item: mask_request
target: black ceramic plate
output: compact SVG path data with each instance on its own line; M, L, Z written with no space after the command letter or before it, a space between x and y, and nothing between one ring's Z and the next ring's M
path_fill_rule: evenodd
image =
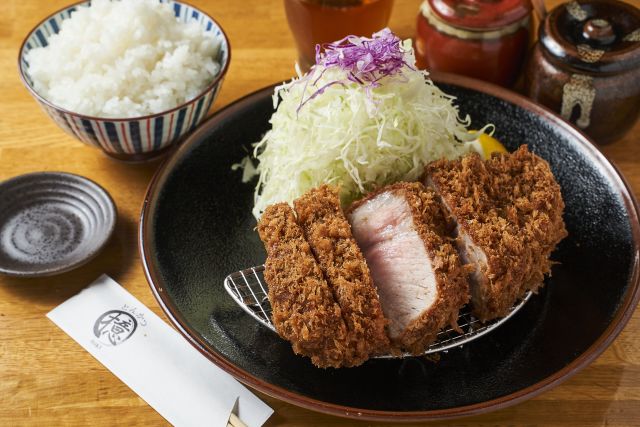
M562 188L566 204L565 219L569 234L552 257L559 262L541 293L530 300L521 311L494 332L461 348L442 354L438 363L419 358L400 360L372 360L357 368L328 370L314 368L308 360L293 354L290 345L246 315L223 290L223 279L228 273L264 262L265 254L255 229L256 222L251 213L254 184L242 184L240 171L231 171L232 164L239 162L267 129L272 110L271 87L237 101L211 118L183 144L156 174L145 200L140 226L140 244L146 275L162 308L181 333L207 357L241 381L265 393L317 411L363 419L394 420L420 420L468 415L517 403L555 385L589 363L609 345L630 317L639 299L639 229L637 204L620 174L585 137L557 117L510 92L460 77L440 76L435 79L445 91L457 96L462 113L470 114L475 125L495 123L497 136L511 151L522 143L547 160Z
M0 273L20 277L35 277L48 276L65 272L84 264L96 256L106 244L114 231L117 214L115 204L107 192L100 186L84 177L64 172L37 172L15 177L0 183Z

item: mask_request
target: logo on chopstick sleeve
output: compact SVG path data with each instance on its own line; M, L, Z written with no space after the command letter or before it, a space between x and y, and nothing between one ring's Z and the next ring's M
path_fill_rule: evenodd
M123 343L134 334L138 326L138 322L133 315L125 311L119 310L110 310L99 316L94 325L93 332L98 341L103 344L109 346L116 346Z

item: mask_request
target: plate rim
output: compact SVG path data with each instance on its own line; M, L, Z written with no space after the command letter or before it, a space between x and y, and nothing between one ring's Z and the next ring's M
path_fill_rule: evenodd
M265 87L242 97L221 109L206 120L176 148L157 170L147 188L141 211L138 232L139 251L145 276L155 298L169 320L185 339L202 354L222 369L244 384L272 397L303 408L326 414L360 420L402 422L443 420L486 413L512 406L536 396L562 383L587 366L605 351L630 320L640 299L640 207L631 187L616 165L581 131L561 118L557 114L510 90L481 81L453 74L430 72L433 82L453 85L487 94L532 112L572 135L598 162L597 167L614 182L628 213L634 245L634 255L629 289L611 322L600 336L583 352L567 365L539 382L507 395L474 404L427 411L386 411L358 408L326 402L304 396L264 381L241 369L218 353L211 350L197 332L191 328L164 291L160 274L150 257L150 218L153 212L153 202L157 199L159 186L183 155L207 133L210 128L254 100L272 93L276 84Z

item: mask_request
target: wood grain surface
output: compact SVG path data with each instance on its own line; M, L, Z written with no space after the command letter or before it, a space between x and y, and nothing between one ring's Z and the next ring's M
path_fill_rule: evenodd
M0 425L163 425L165 421L125 385L44 316L47 312L76 293L102 273L107 273L166 320L151 292L143 274L136 242L137 223L145 190L159 162L137 165L117 162L71 138L46 117L19 81L16 64L19 46L27 32L48 14L68 4L68 0L4 1L0 22L0 129L0 180L33 171L65 171L83 175L101 184L111 193L118 207L119 217L116 233L106 249L98 258L75 271L45 279L19 279L0 277ZM558 387L524 403L489 414L434 425L487 426L549 425L588 426L640 426L640 311L636 311L626 328L609 349L591 365ZM251 91L291 77L296 54L285 18L281 0L190 0L216 18L228 34L232 47L232 62L219 97L210 113ZM267 426L325 426L376 425L321 415L260 395L275 411ZM640 126L639 122L624 139L602 149L626 176L636 195L640 197ZM396 0L390 27L404 37L414 36L416 15L421 0ZM640 0L633 0L635 6L640 7ZM549 0L548 6L559 3Z

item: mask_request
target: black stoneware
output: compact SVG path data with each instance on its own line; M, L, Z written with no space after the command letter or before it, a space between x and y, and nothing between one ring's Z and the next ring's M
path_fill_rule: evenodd
M265 252L255 229L256 221L251 213L255 182L241 183L241 172L231 167L242 160L269 127L268 120L273 111L272 88L263 89L227 107L205 123L166 163L153 180L143 208L140 229L140 243L146 275L160 304L181 333L206 356L245 383L271 395L317 411L363 419L414 420L455 417L495 409L519 402L551 387L589 363L606 348L628 320L638 300L638 207L618 172L584 136L551 113L510 92L468 79L443 75L435 79L443 90L458 97L461 113L471 115L474 129L491 122L496 126L495 136L512 151L522 143L547 160L561 186L566 206L564 217L569 234L551 257L558 262L539 295L532 297L519 313L494 332L467 345L441 354L438 361L415 357L402 360L372 360L357 368L319 369L292 352L290 344L246 315L223 290L223 278L232 272L265 262Z
M68 173L54 172L39 172L19 176L0 183L0 273L14 276L25 277L47 276L64 272L84 264L97 255L107 242L114 231L116 219L116 209L113 201L104 189L86 178Z

